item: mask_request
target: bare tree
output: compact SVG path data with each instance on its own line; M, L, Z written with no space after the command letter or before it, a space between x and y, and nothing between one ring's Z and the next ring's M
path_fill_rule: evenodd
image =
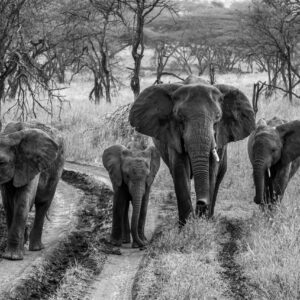
M253 1L251 9L246 19L247 32L246 35L246 43L251 51L251 55L255 56L263 68L268 71L269 79L269 87L277 86L277 79L281 76L290 101L292 102L293 90L300 82L300 72L299 63L297 60L297 45L300 39L300 10L299 5L295 1L285 0L286 1L276 0L271 1L266 0L262 1Z
M105 96L106 102L111 103L111 89L114 83L114 79L112 65L115 63L114 56L126 46L121 39L123 25L119 18L117 11L119 8L119 2L116 0L86 0L78 2L72 0L72 7L66 10L65 14L71 19L75 32L77 32L78 39L77 43L78 47L82 49L82 55L74 61L74 72L77 73L85 69L87 69L92 72L94 79L94 84L92 89L89 94L89 99L95 102L95 104L99 104L101 98Z
M171 12L175 12L174 11L172 0L119 0L120 9L119 11L119 15L126 26L130 31L132 50L131 54L134 61L134 66L132 70L132 75L130 85L135 97L137 97L140 92L140 81L139 77L142 59L144 54L145 45L144 44L144 26L149 24L159 16L165 9Z
M38 108L53 116L53 100L58 99L61 111L63 99L59 94L54 81L48 77L43 67L44 62L41 62L41 56L50 47L46 36L51 34L46 25L43 32L40 29L44 21L40 16L50 2L36 0L32 1L24 0L19 0L13 1L5 0L0 2L0 104L8 99L14 101L7 112L14 112L14 117L23 120L29 115L36 118ZM0 106L0 114L3 115ZM46 98L47 102L42 100Z

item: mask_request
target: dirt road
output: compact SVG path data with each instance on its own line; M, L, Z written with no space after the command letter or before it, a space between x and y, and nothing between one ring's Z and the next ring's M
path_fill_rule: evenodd
M45 249L36 252L28 251L28 245L25 245L26 250L24 258L22 261L11 261L0 258L0 296L0 300L3 295L11 295L14 289L22 284L23 281L28 279L28 275L34 273L34 268L47 258L57 246L59 242L65 238L73 230L76 223L76 212L81 196L82 198L83 192L79 189L75 188L71 185L61 180L58 186L55 197L49 211L49 220L45 221L43 236L43 242L45 245ZM90 166L90 168L79 164L76 170L76 164L70 164L66 163L65 169L70 170L84 171L84 172L95 175L99 181L109 183L107 172L103 169ZM5 225L1 224L3 229L0 238L0 256L4 249L6 241L6 232ZM2 213L1 223L5 223L4 219L3 210ZM31 212L31 219L33 216L34 212Z
M103 270L96 280L92 287L90 299L93 300L103 299L112 300L123 300L132 299L132 287L137 270L145 252L138 249L132 249L130 243L121 247L121 255L110 255L107 260ZM160 225L159 216L159 208L152 203L150 198L147 217L146 221L145 232L147 239L150 240L155 230Z
M24 258L22 261L11 261L3 259L0 260L0 295L17 285L19 281L26 277L31 270L31 266L40 260L44 259L56 246L58 242L72 230L75 219L74 212L80 198L81 192L61 181L58 186L56 194L49 212L49 220L46 220L43 235L43 241L46 247L41 251L34 252L26 250ZM1 243L5 243L4 238Z
M109 255L109 256L101 273L96 279L90 290L91 295L90 298L95 300L100 299L131 299L131 291L134 278L139 266L139 264L145 252L138 249L132 249L129 243L121 247L121 255ZM66 167L70 170L78 171L93 177L94 179L102 181L111 187L111 183L107 171L101 166L97 167L83 164L78 164L74 162L67 162ZM159 225L159 208L151 202L151 197L150 199L146 223L146 236L148 240L150 240L155 230Z
M98 199L93 200L92 207L101 200L102 194L91 182L99 183L103 182L111 187L108 175L104 168L71 162L67 162L65 166L68 175L59 184L55 198L49 214L51 220L46 222L43 237L46 248L39 252L26 252L24 260L16 262L0 259L0 299L6 299L7 295L13 295L15 288L26 284L30 288L34 283L28 283L28 275L35 272L35 268L51 254L58 244L62 240L72 232L77 221L76 211L79 203L87 192L93 199L96 194ZM146 252L138 249L132 249L129 243L120 248L121 255L115 255L109 254L100 274L95 279L86 295L86 299L132 299L132 286L141 261ZM247 280L239 266L235 261L241 236L245 234L243 221L231 218L226 204L219 209L224 212L220 223L224 239L220 241L221 248L218 259L224 271L221 275L224 281L230 289L226 299L252 299L247 288ZM164 218L160 217L166 212L160 204L150 199L146 227L146 235L149 241L156 229L161 225ZM46 292L45 300L59 285L59 280L52 285L51 281L46 283L40 282L38 295L44 295L43 288ZM5 236L0 238L0 252L4 250ZM70 245L78 244L81 236L77 236ZM167 205L167 211L171 205L175 206L175 202ZM104 213L112 208L106 207ZM57 266L51 272L55 274ZM100 222L97 216L95 222ZM160 195L161 191L154 191ZM23 299L33 299L31 298L19 298ZM8 299L18 299L13 297Z

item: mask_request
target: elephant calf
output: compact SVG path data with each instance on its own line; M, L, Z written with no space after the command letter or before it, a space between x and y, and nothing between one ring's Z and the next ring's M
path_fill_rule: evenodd
M253 175L256 192L254 200L256 204L271 204L282 199L286 188L289 181L299 168L300 162L300 120L288 122L275 117L267 122L263 119L259 120L255 129L250 136L248 142L248 154L253 167Z
M64 149L63 140L55 129L39 123L9 123L0 136L0 186L4 208L6 212L6 218L8 230L8 239L6 249L2 257L13 260L19 260L23 259L24 251L24 244L27 238L25 232L25 227L29 211L35 203L35 217L33 227L30 233L29 240L29 250L34 251L41 250L43 246L41 239L44 221L45 216L54 196L59 179L62 173L64 161Z
M133 248L145 246L147 241L144 234L144 229L150 190L151 186L160 166L160 157L158 152L155 147L151 146L144 150L134 147L132 143L129 149L121 145L113 145L105 150L102 158L104 167L108 170L113 186L114 191L113 210L113 220L111 236L111 244L121 247L122 243L130 243L130 232L128 214L129 202L132 201L133 211L131 221L131 232L133 240L132 245Z

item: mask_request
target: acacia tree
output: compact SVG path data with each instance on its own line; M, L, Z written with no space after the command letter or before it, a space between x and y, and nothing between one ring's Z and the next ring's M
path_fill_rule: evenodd
M128 29L131 39L131 43L132 49L131 54L134 61L134 66L132 69L132 75L130 85L136 99L140 92L140 82L139 77L142 59L143 58L145 46L144 41L144 26L149 24L159 16L160 16L165 9L171 12L175 12L174 7L172 0L119 0L119 16Z
M150 48L154 49L153 64L156 69L156 79L154 83L155 84L163 83L161 79L163 75L171 75L176 77L176 74L169 72L165 72L165 68L166 68L170 59L173 55L176 49L175 43L173 39L169 34L158 32L149 28L145 28L145 44Z
M117 0L90 0L78 1L72 0L72 6L65 11L65 14L68 15L74 28L74 34L78 35L77 46L82 51L82 55L74 61L74 72L78 73L84 69L87 69L92 72L94 79L94 84L88 98L96 103L94 104L99 104L101 98L105 96L107 102L111 103L111 88L114 81L112 66L116 62L114 58L117 53L127 46L120 38L122 35L121 21L117 16L117 11L119 8L119 4Z
M296 1L286 0L275 0L269 1L267 0L259 1L254 0L252 4L251 8L248 14L244 19L246 27L243 27L247 30L245 42L251 51L251 55L255 57L266 66L263 67L268 71L269 79L269 86L277 85L277 78L281 76L290 101L292 101L293 95L297 96L293 91L296 86L300 83L300 66L297 57L297 45L300 40L300 8Z
M8 109L8 113L14 111L14 117L24 121L28 116L37 117L37 108L41 109L52 116L53 114L53 108L52 101L58 98L60 107L62 107L63 100L57 92L55 83L42 66L46 63L41 59L42 55L52 46L48 42L52 32L53 28L47 26L47 20L42 16L49 7L52 1L30 0L19 0L13 1L5 0L0 2L0 104L7 100L12 101L12 106ZM0 107L0 113L3 118L2 112ZM48 102L44 101L45 97Z

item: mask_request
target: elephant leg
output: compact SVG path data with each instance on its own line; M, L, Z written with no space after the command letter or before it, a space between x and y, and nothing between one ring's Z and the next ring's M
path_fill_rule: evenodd
M180 154L172 151L170 154L171 162L170 170L173 178L175 190L177 201L179 216L179 225L181 226L185 224L187 219L192 212L193 214L193 208L191 200L191 174L190 163L187 154Z
M125 210L126 202L128 198L128 189L123 183L122 186L116 190L115 190L113 202L113 215L112 228L110 240L111 244L115 245L116 246L121 246L122 244L123 225L124 223L123 219Z
M213 213L213 208L215 200L215 194L217 186L217 181L219 173L219 167L220 163L215 161L215 159L211 157L210 159L209 178L210 185L209 187L210 201L209 203L207 212L206 212L208 217L212 217ZM196 207L196 213L198 216L197 210L198 208L198 204Z
M6 213L6 220L8 231L9 231L12 224L13 217L14 211L14 203L13 198L14 200L14 194L15 190L11 183L6 183L1 186L1 191L3 206Z
M51 204L54 197L55 191L55 189L48 193L44 198L36 197L35 202L35 210L36 210L35 214L34 223L31 231L29 237L29 250L32 251L38 251L44 248L44 246L42 242L42 234L45 218L48 210Z
M130 229L128 213L129 209L129 200L127 200L125 204L124 214L123 219L123 223L122 238L122 242L125 243L129 243L131 242L130 235Z
M12 201L13 201L13 207L14 207L12 220L9 219L8 226L10 222L10 225L8 231L8 239L7 246L4 253L2 255L4 258L14 260L22 260L24 253L24 240L25 228L29 210L30 206L31 198L36 189L33 184L29 184L29 185L16 189L12 199L6 199Z
M145 230L144 232L145 226L146 218L149 199L150 188L148 187L143 198L142 203L140 215L138 227L139 236L142 241L147 242L148 242L146 237L145 236Z
M212 197L210 209L209 213L209 217L212 217L214 214L214 209L218 192L219 188L220 185L224 177L227 170L227 147L224 147L219 155L220 159L220 163L217 170L217 175L215 181L214 188L211 192Z
M286 188L291 177L292 167L292 163L291 163L286 166L281 166L283 165L278 164L275 166L275 170L276 174L274 179L272 179L273 183L273 193L270 198L271 199L271 203L274 202L281 201L284 195Z

